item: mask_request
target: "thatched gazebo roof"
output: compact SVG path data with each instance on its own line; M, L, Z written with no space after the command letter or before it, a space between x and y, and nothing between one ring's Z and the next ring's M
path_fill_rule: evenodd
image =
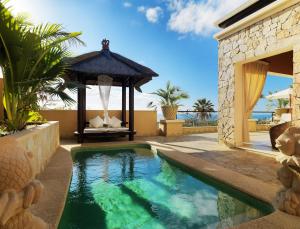
M112 136L123 136L128 135L130 140L134 140L134 135L136 132L134 129L134 89L135 87L138 91L141 86L149 81L154 77L159 75L149 68L135 62L116 53L110 51L109 46L109 41L105 39L102 42L102 50L88 53L75 57L66 59L67 63L70 65L65 79L77 81L85 85L98 85L98 79L102 76L108 76L113 79L112 86L118 86L122 87L122 97L120 98L122 102L122 112L121 116L123 129L117 131L109 129L104 131L96 130L99 132L88 132L86 125L87 122L86 117L86 87L78 88L78 104L77 115L78 121L77 130L75 134L78 138L78 142L83 142L84 138L89 136L93 137ZM126 88L129 88L128 98L129 102L129 118L127 123L126 114Z
M76 57L70 58L67 60L70 65L71 76L76 75L80 81L84 79L88 85L97 85L97 77L100 75L107 75L113 78L113 86L122 86L122 82L125 80L133 79L134 86L138 88L149 81L154 77L158 76L158 74L149 68L135 62L119 54L110 51L109 46L109 40L102 40L102 51L96 51L84 54Z

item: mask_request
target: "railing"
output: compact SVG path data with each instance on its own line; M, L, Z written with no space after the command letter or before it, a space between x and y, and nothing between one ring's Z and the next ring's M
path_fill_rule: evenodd
M275 112L271 111L253 111L251 117L251 118L256 119L257 119L257 124L269 124L274 121Z
M217 126L218 120L218 112L216 111L210 112L206 112L190 111L186 110L188 111L178 111L177 114L177 119L183 120L185 121L184 126L187 127L207 126Z
M183 120L185 121L184 126L187 127L209 126L217 126L218 120L218 113L217 111L207 112L191 111L187 110L185 111L178 111L177 114L177 119ZM267 111L255 111L253 112L252 113L251 118L256 119L258 124L267 124L271 123L274 119L274 116L275 112Z

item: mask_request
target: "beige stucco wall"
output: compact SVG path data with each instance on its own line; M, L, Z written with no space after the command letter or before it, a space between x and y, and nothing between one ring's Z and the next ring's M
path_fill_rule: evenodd
M49 121L59 121L60 133L61 138L70 138L74 137L74 132L77 128L77 110L44 110L40 112L43 117ZM135 111L135 116L134 125L137 132L136 136L156 136L158 131L157 124L157 111ZM92 118L96 117L98 115L103 118L103 111L91 110L87 110L87 121ZM121 111L116 110L114 111L109 111L109 117L115 116L121 120ZM128 115L128 111L126 116L128 122L129 113Z
M39 174L45 167L53 155L56 151L60 144L59 137L59 126L58 122L51 122L41 125L22 131L10 136L14 137L22 147L24 147L28 152L32 152L33 156L33 167L34 175Z
M199 127L183 127L183 134L189 134L206 133L212 133L217 132L217 126L203 126Z
M257 124L257 128L256 126L257 131L269 131L272 126L273 125L263 124Z
M242 144L242 123L244 111L243 92L242 65L246 63L289 51L293 51L294 79L293 115L293 119L296 120L300 118L300 101L295 98L300 96L300 5L299 1L281 1L274 4L281 4L282 10L275 9L279 12L275 13L275 10L269 10L269 14L273 12L273 15L261 18L265 15L259 15L260 21L253 20L253 24L246 27L234 27L226 29L225 32L217 34L216 37L219 41L219 79L218 84L219 102L219 116L218 129L219 141L225 143L230 146L236 146ZM256 14L250 16L252 21ZM288 7L284 9L284 3Z
M0 78L0 120L3 120L4 119L4 115L3 100L3 78Z
M161 120L160 123L161 133L163 136L170 137L175 136L179 136L183 135L183 126L184 120Z

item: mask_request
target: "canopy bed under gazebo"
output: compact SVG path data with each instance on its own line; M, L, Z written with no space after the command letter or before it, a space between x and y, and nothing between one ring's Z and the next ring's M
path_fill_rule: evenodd
M108 117L108 101L110 86L115 86L122 87L122 99L121 128L112 128L108 126L104 126L103 128L91 128L87 126L86 113L86 88L81 86L78 90L78 110L77 117L78 121L77 130L75 134L78 138L78 142L83 142L86 137L124 136L128 135L130 141L134 140L134 136L135 132L134 127L134 89L140 90L140 87L144 84L150 81L154 77L159 75L150 69L124 57L116 53L110 51L109 46L109 41L105 39L102 42L102 50L88 53L73 58L67 59L70 64L70 69L67 76L70 80L79 82L84 85L98 85L103 106L106 108L107 115L103 115ZM126 122L126 88L129 87L129 123Z

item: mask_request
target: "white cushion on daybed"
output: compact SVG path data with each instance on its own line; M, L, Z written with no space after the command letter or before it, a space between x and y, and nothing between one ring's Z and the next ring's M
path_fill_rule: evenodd
M119 127L121 128L86 128L84 129L84 133L99 133L114 132L118 132L127 131L130 129L123 127Z
M114 128L121 128L121 124L123 122L114 116L111 118L110 117L109 125Z
M103 119L102 119L98 116L97 116L94 118L89 120L89 126L92 128L98 128L103 127L103 123L104 123Z

